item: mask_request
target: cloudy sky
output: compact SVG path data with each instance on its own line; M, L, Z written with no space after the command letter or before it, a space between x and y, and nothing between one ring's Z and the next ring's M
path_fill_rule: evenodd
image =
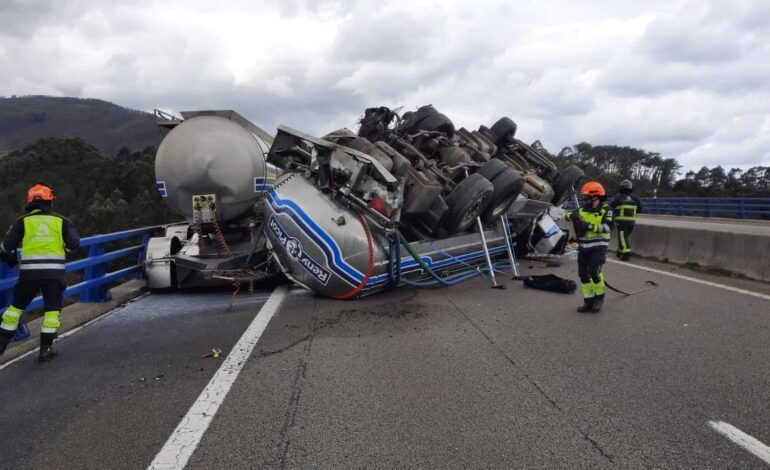
M140 110L234 109L271 131L280 122L318 135L339 127L353 127L366 107L383 105L408 110L430 102L459 126L475 128L507 114L519 124L519 137L528 142L539 139L553 152L577 143L630 145L676 158L686 167L770 165L770 0L594 0L492 1L416 0L282 0L278 1L196 0L0 0L0 96L37 94L99 98Z

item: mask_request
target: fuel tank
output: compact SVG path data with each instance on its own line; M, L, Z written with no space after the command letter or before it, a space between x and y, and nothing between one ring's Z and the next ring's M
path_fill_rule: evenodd
M362 294L372 279L387 274L387 239L382 231L364 217L323 193L299 172L283 174L276 182L274 189L268 193L265 231L276 259L284 272L296 282L320 295L339 299L352 298Z
M279 170L266 162L265 157L269 149L268 136L259 135L255 126L233 112L223 111L212 111L193 115L176 126L163 140L156 155L155 170L157 185L167 205L176 213L183 216L189 221L193 221L193 209L192 198L196 195L214 195L216 202L216 217L221 223L233 219L249 209L266 189L271 188Z

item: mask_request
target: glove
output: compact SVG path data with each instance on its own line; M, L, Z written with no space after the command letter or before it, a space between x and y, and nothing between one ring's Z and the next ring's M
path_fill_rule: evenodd
M573 223L574 224L574 228L577 235L580 236L584 234L588 231L589 226L586 222L579 218L576 218Z

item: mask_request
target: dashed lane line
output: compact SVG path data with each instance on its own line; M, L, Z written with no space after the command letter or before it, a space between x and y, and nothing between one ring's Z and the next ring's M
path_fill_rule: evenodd
M766 300L770 300L770 295L730 286L687 276L647 267L614 260L608 260L609 262L620 265L668 276L693 282L730 291L761 298Z
M175 469L180 470L185 467L218 410L268 324L278 309L288 290L287 286L280 286L273 292L210 381L149 466L148 469L157 470Z
M726 437L736 444L745 449L765 462L770 465L770 447L760 441L728 423L720 421L709 421L708 425L712 428Z

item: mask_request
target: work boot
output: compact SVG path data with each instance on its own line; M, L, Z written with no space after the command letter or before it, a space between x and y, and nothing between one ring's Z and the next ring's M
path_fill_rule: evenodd
M12 336L7 335L0 333L0 355L2 355L5 351L8 345L12 338Z
M42 363L45 362L51 361L58 353L53 349L52 345L41 345L40 348L38 362Z
M621 257L621 261L630 261L630 255L627 253L623 253Z
M590 311L594 313L598 313L601 309L603 305L604 299L604 295L602 294L603 295L598 295L593 298L593 302Z
M586 312L592 311L594 299L593 297L591 298L585 298L584 300L584 304L578 307L577 308L577 312L583 313Z
M616 251L616 256L617 258L621 258L622 254L623 253L619 250Z

